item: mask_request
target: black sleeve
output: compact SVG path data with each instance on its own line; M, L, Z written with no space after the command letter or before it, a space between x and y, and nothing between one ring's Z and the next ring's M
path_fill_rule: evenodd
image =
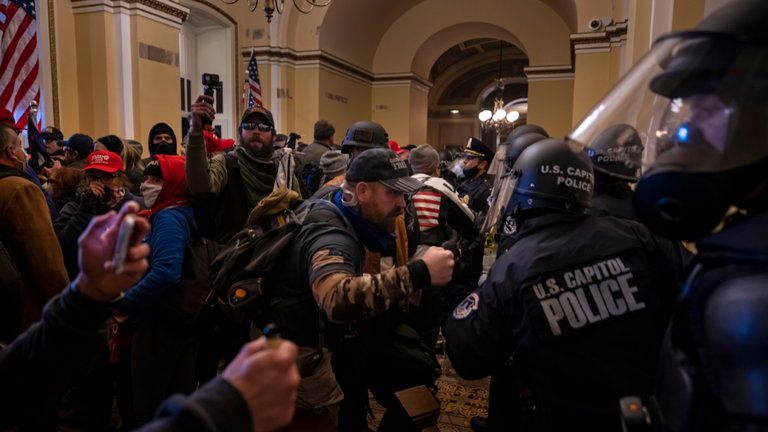
M54 224L54 229L62 251L62 253L65 258L65 264L71 280L74 272L76 276L77 268L78 240L80 236L87 228L92 218L96 216L96 210L94 206L83 204L75 201L67 204L60 213L58 218Z
M69 387L77 379L87 376L94 362L107 346L110 328L110 310L105 306L67 288L63 293L50 300L44 308L42 320L34 325L0 352L0 431L10 426L30 424L51 412Z
M447 219L448 225L454 230L458 232L464 239L471 239L477 235L474 225L474 221L452 200L448 196L443 195L441 204L441 208L446 207L450 216Z
M251 432L253 428L249 406L238 390L223 378L216 378L202 387L190 396L175 395L166 400L161 407L156 419L151 423L137 430L135 432Z

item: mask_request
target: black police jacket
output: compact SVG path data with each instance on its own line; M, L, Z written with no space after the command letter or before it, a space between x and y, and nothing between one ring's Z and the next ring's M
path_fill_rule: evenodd
M630 224L615 218L602 218L570 213L553 213L526 220L515 235L511 249L494 263L483 286L460 303L443 327L448 354L456 371L464 378L473 379L489 375L514 352L516 357L523 356L529 365L528 375L535 395L541 400L555 427L559 420L572 429L582 420L593 430L601 428L600 421L618 427L618 399L629 392L647 392L652 388L660 344L676 292L676 277L683 270L682 248L670 242L660 242L639 224Z
M722 230L697 242L698 252L685 278L686 287L663 345L656 398L661 417L654 413L654 420L668 430L677 430L676 425L687 425L689 430L761 430L768 422L768 406L765 401L768 387L768 313L768 248L768 210L754 216L748 217L739 216Z
M618 198L607 194L595 192L592 198L591 207L587 209L587 214L595 216L613 216L621 219L625 219L633 221L638 221L634 211L632 203L632 193L625 199Z
M475 178L466 180L459 186L457 191L461 200L468 205L470 209L477 213L485 211L488 206L488 199L491 193L493 186L494 178L487 173L485 173Z

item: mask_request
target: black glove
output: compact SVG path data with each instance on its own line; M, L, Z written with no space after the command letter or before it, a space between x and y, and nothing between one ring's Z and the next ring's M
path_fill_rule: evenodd
M88 206L94 206L98 203L99 199L95 194L89 185L80 186L78 193L81 203Z

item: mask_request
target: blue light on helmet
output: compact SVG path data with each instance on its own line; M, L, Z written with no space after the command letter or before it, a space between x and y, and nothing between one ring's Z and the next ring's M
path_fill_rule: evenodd
M685 142L688 140L689 132L688 128L685 126L681 126L678 130L677 135L678 141L681 142Z

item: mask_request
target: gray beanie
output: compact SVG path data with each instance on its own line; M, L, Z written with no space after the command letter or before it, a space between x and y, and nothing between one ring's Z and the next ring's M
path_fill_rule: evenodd
M430 144L423 144L410 151L409 161L414 173L430 173L436 170L439 166L440 162L440 158L436 150Z
M335 135L335 129L332 124L325 120L318 120L314 126L314 139L318 140L322 140L330 138Z
M342 151L334 150L324 153L320 160L320 165L324 173L326 179L330 180L343 174L346 173L347 167L349 160L349 156L340 152Z

